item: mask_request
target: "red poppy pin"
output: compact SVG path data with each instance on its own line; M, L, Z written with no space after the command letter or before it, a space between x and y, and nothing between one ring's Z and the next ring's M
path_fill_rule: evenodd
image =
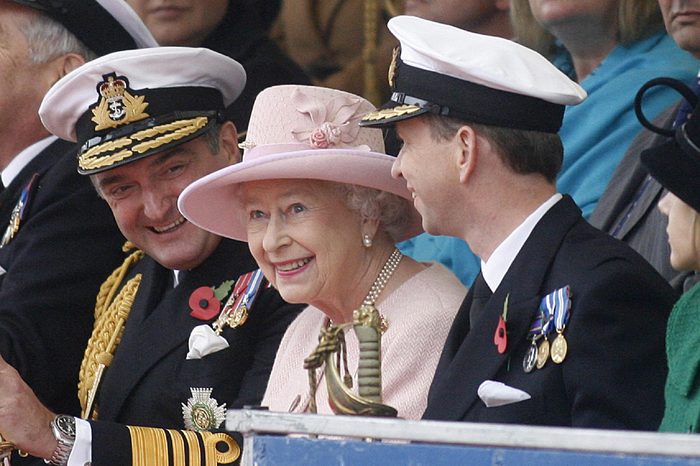
M506 324L508 308L509 293L505 299L503 308L503 312L499 319L499 320L494 336L494 343L497 347L498 353L501 354L505 353L507 346L507 333Z
M210 320L219 315L221 308L221 302L229 293L233 284L233 280L227 280L218 287L215 288L206 286L199 287L192 292L189 299L189 306L191 310L190 315L195 318L206 321Z

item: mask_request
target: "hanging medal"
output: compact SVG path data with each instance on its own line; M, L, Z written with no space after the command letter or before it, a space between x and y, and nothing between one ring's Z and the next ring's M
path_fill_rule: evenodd
M241 326L247 320L248 314L248 310L252 305L264 280L264 276L260 268L239 278L234 287L234 291L217 319L212 325L216 335L220 335L224 328L227 326L234 328Z
M548 340L548 336L552 329L554 314L554 301L550 299L551 295L547 295L541 300L540 309L543 315L543 319L541 335L541 341L538 348L536 364L537 369L541 369L545 365L550 353L550 344Z
M542 336L542 332L543 312L538 309L538 316L532 324L528 333L528 338L531 343L525 354L523 361L523 368L526 373L530 373L535 368L537 359L538 349L536 341Z
M509 293L505 298L504 302L502 315L500 316L498 324L494 336L494 343L497 347L497 350L499 354L505 353L507 346L507 333L506 324L508 309Z
M4 233L0 242L0 248L5 246L15 237L19 230L22 222L25 218L28 211L28 208L33 195L39 178L39 174L35 173L27 184L22 190L20 197L11 214L9 224Z
M570 297L570 287L568 286L556 290L555 323L557 335L552 344L551 351L551 356L554 363L561 364L564 360L567 354L568 349L568 345L563 333L569 318L571 302Z

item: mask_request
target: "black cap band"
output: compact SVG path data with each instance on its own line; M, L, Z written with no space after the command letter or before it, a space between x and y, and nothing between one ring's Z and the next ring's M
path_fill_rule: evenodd
M556 133L560 129L564 111L564 106L533 97L495 89L442 74L420 69L399 61L396 78L395 90L391 100L398 104L411 104L438 115L447 116L470 122L517 129Z

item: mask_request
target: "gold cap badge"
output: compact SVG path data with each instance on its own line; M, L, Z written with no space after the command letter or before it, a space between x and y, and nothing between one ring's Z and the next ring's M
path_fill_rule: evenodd
M148 105L144 96L133 95L128 92L128 79L123 76L117 77L115 73L111 73L103 76L103 81L98 84L97 88L100 99L98 105L92 110L93 116L92 121L96 124L95 131L113 128L147 118L149 115L144 111Z

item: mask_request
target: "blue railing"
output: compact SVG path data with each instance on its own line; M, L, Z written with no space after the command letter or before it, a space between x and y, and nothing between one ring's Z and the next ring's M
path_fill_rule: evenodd
M661 434L657 433L493 424L482 424L335 416L287 414L254 410L230 410L227 416L226 429L242 433L244 440L242 466L291 465L366 465L370 466L413 465L504 465L570 466L585 465L632 465L639 466L700 465L700 436L689 434Z

